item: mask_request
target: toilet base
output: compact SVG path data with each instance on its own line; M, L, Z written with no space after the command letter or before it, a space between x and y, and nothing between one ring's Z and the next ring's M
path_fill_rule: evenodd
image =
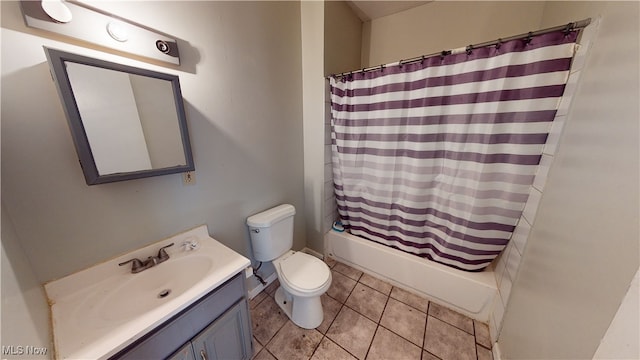
M320 296L308 297L295 297L285 291L281 285L277 290L274 297L276 302L294 324L302 328L309 329L315 329L323 322L323 311Z

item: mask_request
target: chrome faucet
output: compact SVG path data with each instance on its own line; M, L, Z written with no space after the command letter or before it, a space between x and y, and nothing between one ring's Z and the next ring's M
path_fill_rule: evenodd
M158 252L157 256L150 256L144 261L134 258L126 261L119 264L119 267L129 263L132 263L131 272L135 274L159 264L169 259L169 256L165 249L174 245L174 243L170 244L160 248Z

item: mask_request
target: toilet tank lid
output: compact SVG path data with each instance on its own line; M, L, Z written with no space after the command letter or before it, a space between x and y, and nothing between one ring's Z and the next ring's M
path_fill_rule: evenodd
M276 207L272 208L251 216L247 220L247 225L254 227L267 227L272 225L277 222L282 220L288 217L295 215L295 207L289 204L284 204Z

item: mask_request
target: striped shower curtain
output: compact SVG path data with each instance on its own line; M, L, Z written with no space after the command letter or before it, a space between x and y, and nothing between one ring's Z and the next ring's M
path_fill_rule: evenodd
M501 252L508 242L524 208L548 134L568 78L577 32L566 33L558 31L523 40L515 40L458 54L425 58L422 62L382 67L374 71L330 78L334 185L339 215L344 226L355 235L457 268L470 271L482 270Z

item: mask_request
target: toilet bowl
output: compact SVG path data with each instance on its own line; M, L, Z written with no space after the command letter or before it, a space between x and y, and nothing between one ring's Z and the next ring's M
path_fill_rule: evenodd
M275 296L275 301L290 319L297 325L303 328L310 329L318 327L323 322L323 311L320 296L327 291L331 284L331 272L325 263L313 256L300 252L290 251L273 261L280 284Z
M272 260L280 285L275 294L275 300L292 322L302 328L311 329L318 327L323 322L323 312L320 297L330 287L332 278L331 273L326 263L315 257L306 253L293 251L293 218L295 214L295 209L292 205L284 204L251 216L247 220L250 231L254 259L263 262Z

